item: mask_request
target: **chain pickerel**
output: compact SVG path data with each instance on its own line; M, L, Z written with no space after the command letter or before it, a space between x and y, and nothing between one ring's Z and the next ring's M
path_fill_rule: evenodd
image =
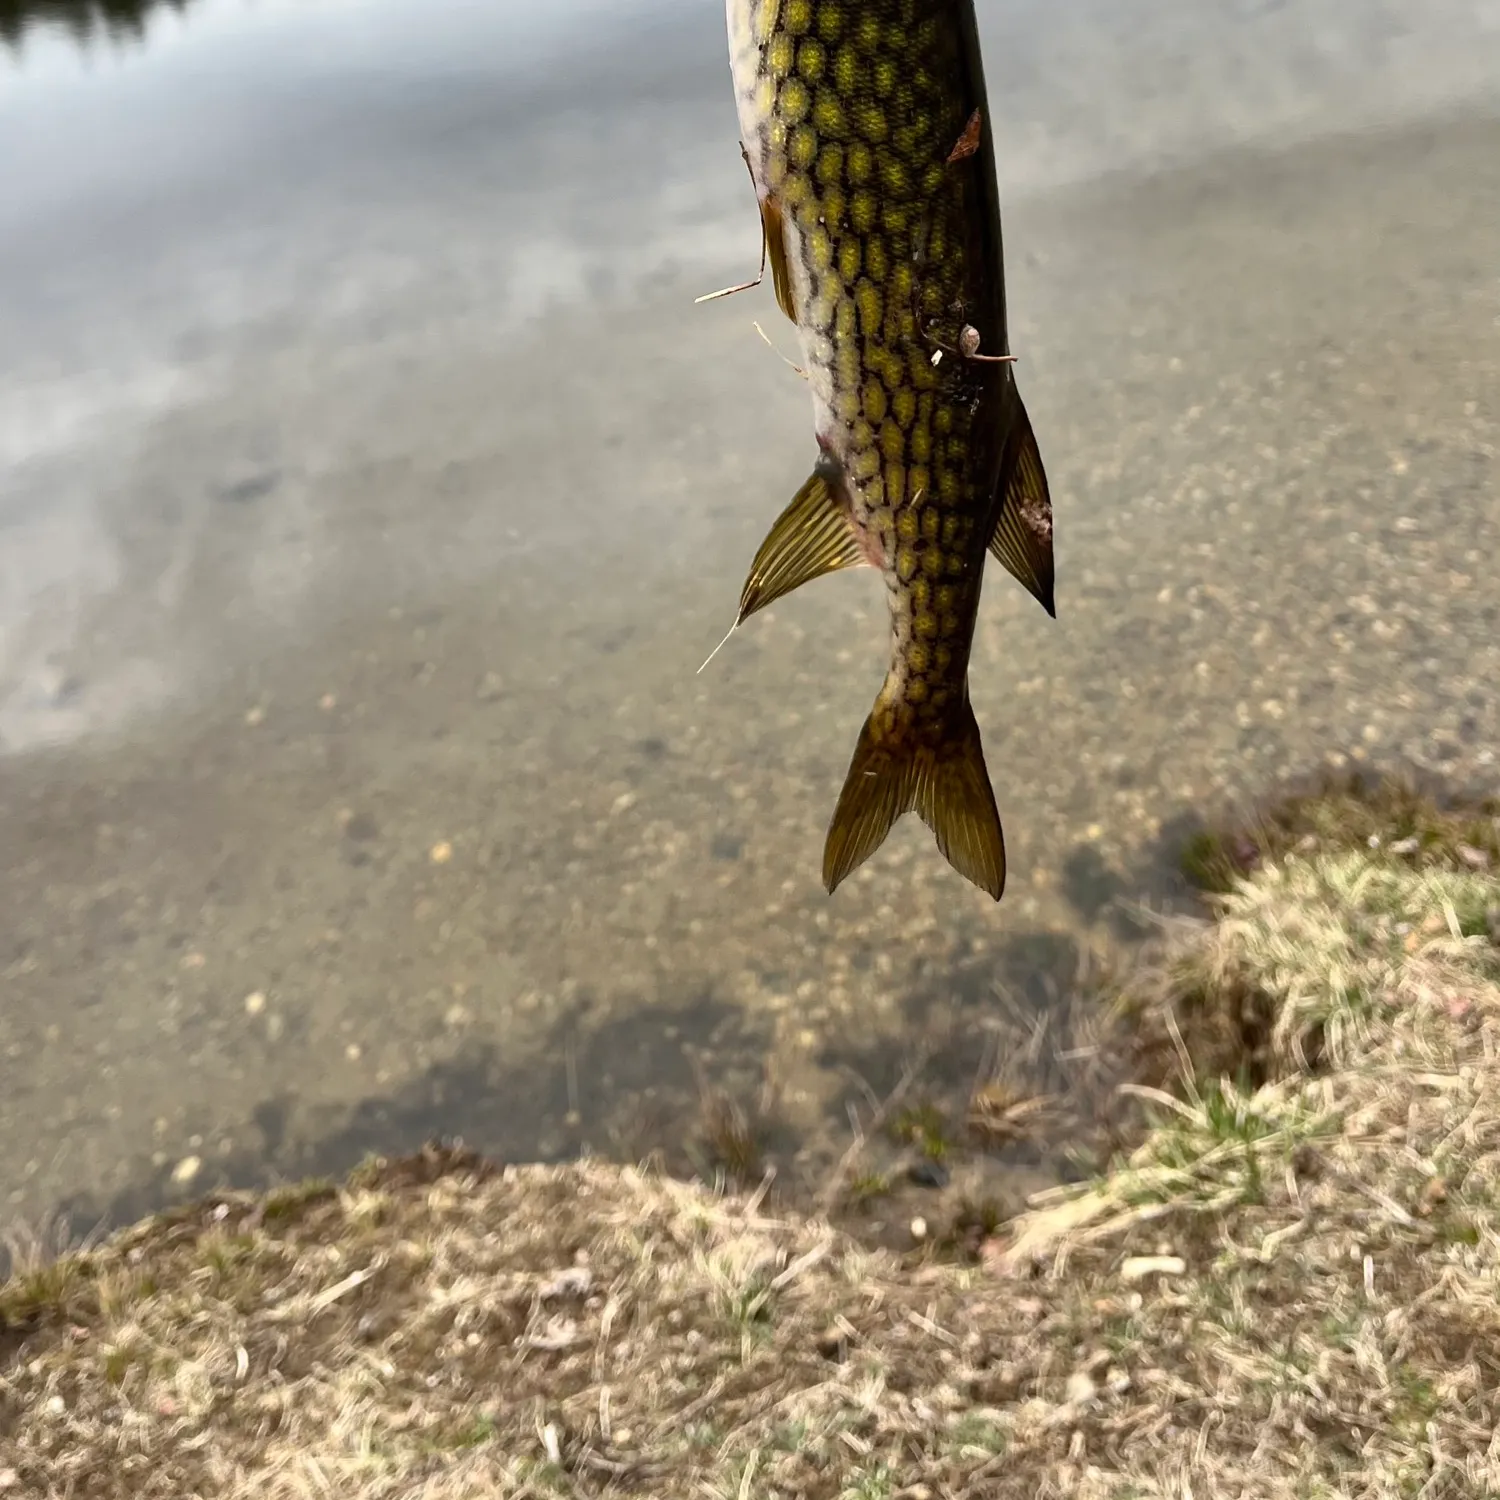
M987 550L1053 614L1052 513L1045 472L1014 378L1008 345L998 184L973 0L727 0L731 64L745 155L760 207L764 247L778 304L799 330L819 449L816 465L759 548L740 599L739 622L810 579L851 566L877 567L885 580L891 626L891 663L853 757L827 836L822 874L829 893L880 846L898 817L915 810L932 830L942 854L966 878L998 900L1007 874L1002 828L968 691L968 670Z

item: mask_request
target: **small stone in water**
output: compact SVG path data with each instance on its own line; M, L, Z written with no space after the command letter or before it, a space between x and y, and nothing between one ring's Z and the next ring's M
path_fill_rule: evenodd
M915 1184L937 1189L945 1187L950 1179L950 1174L942 1164L926 1157L912 1163L908 1168L908 1177Z

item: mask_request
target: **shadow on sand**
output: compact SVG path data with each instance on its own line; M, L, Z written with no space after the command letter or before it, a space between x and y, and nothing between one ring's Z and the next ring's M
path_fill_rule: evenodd
M316 1120L288 1095L269 1096L235 1133L236 1149L205 1161L189 1189L173 1180L173 1163L142 1167L128 1187L105 1201L81 1194L56 1206L53 1228L73 1238L96 1236L182 1200L187 1192L258 1188L313 1177L340 1178L369 1155L404 1156L427 1139L455 1138L495 1162L559 1162L584 1152L618 1162L654 1157L673 1175L712 1175L716 1166L708 1121L713 1100L749 1101L765 1093L774 1022L705 992L601 1017L583 997L550 1026L544 1042L520 1060L503 1058L492 1046L470 1047L437 1063L394 1093L370 1096L340 1118ZM780 1182L795 1201L816 1184L850 1137L849 1106L867 1113L871 1094L884 1094L919 1057L923 1094L966 1095L987 1043L987 1025L1003 995L1010 1026L1018 1009L1038 1017L1069 995L1083 960L1072 938L1033 931L926 981L907 996L898 1033L878 1042L856 1032L825 1044L811 1059L831 1085L819 1095L813 1130L795 1131L775 1107L755 1119L757 1157L776 1164Z

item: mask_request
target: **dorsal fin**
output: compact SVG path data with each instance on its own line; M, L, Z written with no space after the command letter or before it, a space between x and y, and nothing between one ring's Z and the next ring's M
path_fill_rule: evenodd
M1053 523L1049 486L1029 419L1016 392L1014 419L1001 470L1000 485L1002 497L989 549L1003 565L1055 619L1054 584Z

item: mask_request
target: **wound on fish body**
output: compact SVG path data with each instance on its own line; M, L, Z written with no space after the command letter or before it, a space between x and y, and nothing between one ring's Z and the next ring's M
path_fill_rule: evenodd
M976 154L979 148L983 117L982 110L976 109L969 118L962 134L947 158L949 165Z
M1054 614L1051 500L1035 439L1016 386L1008 347L998 191L972 0L725 0L743 150L760 207L763 247L778 303L799 330L819 449L817 463L757 551L742 593L736 624L815 577L855 567L874 567L885 581L892 653L883 685L862 731L826 838L823 875L830 892L879 847L900 815L917 811L951 865L998 900L1005 884L1005 842L968 691L968 668L987 552Z

